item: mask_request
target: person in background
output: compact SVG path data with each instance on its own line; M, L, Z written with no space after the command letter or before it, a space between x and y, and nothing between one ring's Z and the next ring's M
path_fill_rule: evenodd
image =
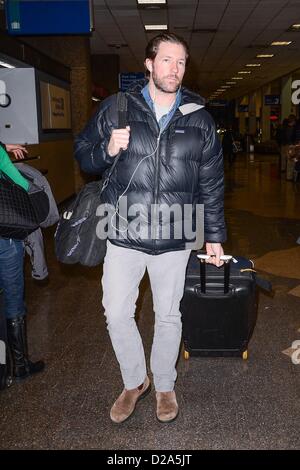
M234 162L234 152L233 148L234 144L234 140L233 133L231 128L228 128L225 132L223 136L222 145L224 158L226 159L227 158L230 165Z
M19 144L2 144L0 141L0 143L5 149L8 153L12 153L16 159L24 159L26 154L28 153L27 149L23 146Z
M32 268L31 271L32 277L38 286L43 286L47 285L49 281L49 277L48 268L46 260L43 235L40 227L37 230L28 235L28 237L24 240L25 252L29 255ZM26 148L19 144L6 144L5 147L7 152L12 153L17 160L23 160L28 152Z
M180 302L183 295L186 269L191 250L187 234L183 232L179 238L174 235L175 225L183 224L185 206L193 207L197 204L204 204L204 228L207 254L211 263L221 266L220 256L224 253L221 244L226 238L223 203L224 191L223 159L221 146L212 117L204 108L205 99L181 86L189 54L186 42L174 34L165 33L154 37L147 46L145 64L149 78L135 83L127 93L127 128L117 129L117 115L116 94L105 100L75 142L75 157L84 171L98 173L108 170L117 155L123 150L121 157L102 196L103 201L116 208L120 199L126 195L128 208L127 222L131 221L130 209L138 203L142 213L141 232L123 234L108 241L102 279L103 299L109 334L122 374L124 389L111 408L110 417L114 423L122 423L132 415L138 401L150 392L151 386L147 371L143 344L135 319L135 309L140 283L147 268L149 274L155 313L154 335L150 361L156 393L156 416L159 422L168 423L176 419L179 409L174 388L177 375L176 366L181 340L182 325L181 321ZM180 207L176 221L162 222L151 215L163 205ZM187 217L190 223L196 224L194 209ZM170 236L164 236L164 227L170 228ZM116 211L116 228L121 220Z
M296 118L294 114L290 114L288 118L283 120L282 127L280 133L281 156L281 171L286 173L287 167L288 155L289 147L295 143L296 133L295 134L296 126Z
M45 253L44 241L42 232L41 228L39 228L32 233L24 240L25 252L29 255L32 268L31 273L32 277L36 284L40 286L44 286L48 285L49 281L49 276L47 263Z
M295 144L300 144L300 119L298 118L295 125Z
M32 362L28 356L26 321L26 308L24 300L24 245L22 240L8 239L0 237L0 287L4 292L4 313L6 318L7 324L8 341L13 363L13 375L16 381L22 380L36 373L43 371L45 366L43 361ZM27 191L29 188L29 183L19 172L11 162L6 150L10 151L18 158L24 158L24 152L28 153L24 147L16 145L0 145L0 173L4 173L17 184Z

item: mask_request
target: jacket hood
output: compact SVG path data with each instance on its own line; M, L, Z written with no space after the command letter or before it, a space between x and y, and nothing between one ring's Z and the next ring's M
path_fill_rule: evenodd
M205 106L205 99L201 96L198 94L193 92L186 88L187 87L182 86L181 89L182 96L182 100L181 105L183 104L194 103L198 105ZM134 82L126 91L126 93L131 94L141 94L142 89L148 84L149 80L147 79L142 79Z

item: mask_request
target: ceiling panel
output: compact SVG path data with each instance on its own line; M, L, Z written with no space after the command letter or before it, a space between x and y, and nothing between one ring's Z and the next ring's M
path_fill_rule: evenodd
M94 0L95 12L95 31L91 37L91 53L115 53L120 55L121 71L143 71L144 53L147 42L158 33L149 33L144 30L144 23L160 24L168 22L170 30L182 36L189 44L191 51L190 67L187 73L188 82L193 84L194 89L199 89L206 96L245 67L248 62L259 61L254 57L259 53L275 53L273 59L259 59L262 66L258 69L252 70L251 76L246 76L222 96L235 96L288 72L300 68L300 33L287 32L288 27L295 22L300 22L300 0L168 0L168 7L163 9L138 9L136 0ZM287 48L270 47L270 43L275 40L293 40L292 45ZM127 44L127 47L117 48L121 44ZM114 43L115 47L108 46Z

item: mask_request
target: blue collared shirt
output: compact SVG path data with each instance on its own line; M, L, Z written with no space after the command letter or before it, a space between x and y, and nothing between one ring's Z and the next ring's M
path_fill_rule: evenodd
M176 110L179 106L181 102L181 90L179 90L176 95L176 99L174 104L170 110L166 115L162 116L158 123L161 131L164 130L172 118ZM146 102L155 115L155 113L154 104L149 92L149 84L147 84L142 90L141 92Z

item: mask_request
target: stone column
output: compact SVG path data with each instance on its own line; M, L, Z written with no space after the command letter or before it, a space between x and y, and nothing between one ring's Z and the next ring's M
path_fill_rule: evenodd
M34 47L45 54L71 68L71 95L72 117L72 128L75 136L84 126L91 115L91 76L90 49L89 38L85 36L41 36L37 37L22 37L22 41ZM83 184L85 180L76 162L74 166L75 187L77 191Z

